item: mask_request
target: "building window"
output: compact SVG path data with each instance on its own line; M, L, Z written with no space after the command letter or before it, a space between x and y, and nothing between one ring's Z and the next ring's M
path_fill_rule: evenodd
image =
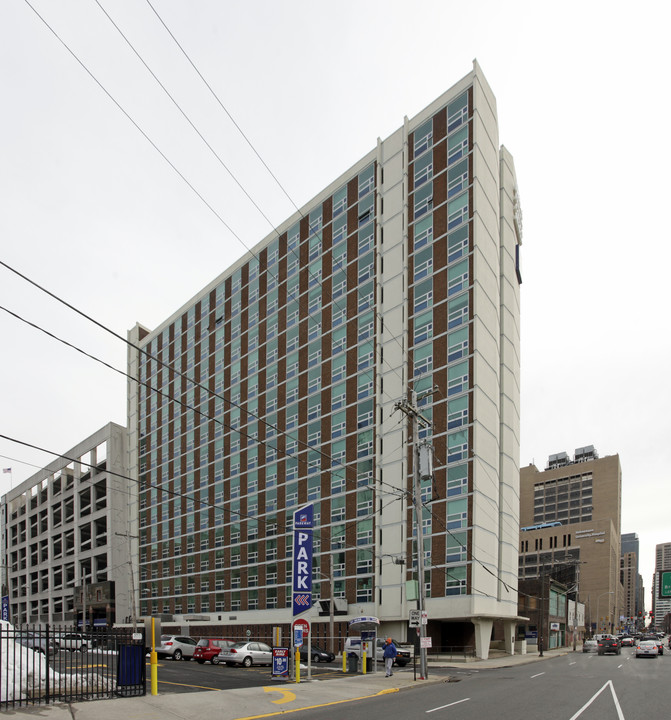
M375 174L375 166L371 165L359 175L359 190L358 195L360 199L373 190L375 179L374 172Z
M469 138L468 135L468 126L466 126L448 138L448 166L459 160L468 153Z
M448 203L448 230L452 230L468 220L469 212L469 198L468 193L464 193L456 199Z
M469 309L469 297L467 292L449 302L448 307L448 329L452 329L468 321Z
M458 566L449 569L446 573L446 585L445 596L461 595L466 593L466 566Z
M413 275L415 284L424 278L428 277L433 271L433 251L432 247L429 247L415 254L413 260L414 271Z
M416 188L433 178L433 157L432 153L426 153L414 162L414 187Z
M425 151L433 145L433 119L430 119L415 130L413 137L414 145L413 149L415 158Z
M416 191L414 195L414 210L413 219L417 220L422 216L433 209L433 186L432 182L429 182Z

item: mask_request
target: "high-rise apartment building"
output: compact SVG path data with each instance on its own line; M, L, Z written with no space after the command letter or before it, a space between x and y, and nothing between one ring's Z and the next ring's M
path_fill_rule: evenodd
M0 503L2 526L3 595L8 599L8 617L12 623L51 624L68 627L81 619L85 607L88 623L104 626L129 620L133 614L134 578L133 573L137 555L137 484L128 480L127 464L126 428L109 423L4 495Z
M532 464L520 470L520 543L519 570L520 578L537 577L543 573L579 583L579 598L586 606L586 621L591 630L609 632L620 629L623 603L620 575L621 469L618 455L600 458L592 445L576 449L573 459L564 452L550 456L546 469L542 471Z
M314 589L326 599L331 589L351 613L376 615L387 629L405 637L409 610L417 606L406 592L406 582L416 578L416 534L413 523L413 433L397 403L410 399L429 422L418 434L434 446L433 476L422 479L421 540L430 634L435 645L473 644L486 657L493 621L503 620L512 639L516 615L519 461L519 258L521 215L513 159L499 143L495 98L476 62L471 73L392 134L153 331L137 325L128 336L141 350L130 354L129 416L131 463L140 481L140 564L141 612L203 617L226 624L274 624L290 621L293 511L308 502L315 505Z

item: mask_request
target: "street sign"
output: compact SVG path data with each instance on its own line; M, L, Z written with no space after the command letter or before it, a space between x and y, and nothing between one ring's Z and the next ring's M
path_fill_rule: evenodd
M294 514L294 531L293 546L294 550L293 563L292 612L294 617L308 611L312 606L312 567L313 545L313 503L297 510Z
M292 630L301 629L303 636L307 637L310 632L310 624L305 618L300 618L293 621L292 626Z
M421 646L423 648L431 648L432 646L432 638L429 636L425 637L420 638Z
M660 588L659 597L662 598L671 597L671 572L666 571L660 573Z
M413 627L416 628L420 626L421 614L420 610L412 610L412 608L409 612L409 627Z
M303 631L301 627L294 627L294 648L300 648L303 644Z

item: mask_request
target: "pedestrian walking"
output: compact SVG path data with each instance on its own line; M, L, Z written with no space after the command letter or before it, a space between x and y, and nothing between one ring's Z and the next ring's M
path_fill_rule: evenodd
M393 675L392 667L395 659L397 655L397 650L391 638L387 638L385 646L384 645L383 655L385 662L386 677Z

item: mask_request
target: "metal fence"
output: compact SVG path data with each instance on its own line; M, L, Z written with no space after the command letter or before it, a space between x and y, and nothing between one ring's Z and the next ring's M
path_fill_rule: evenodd
M23 626L15 627L2 623L0 627L0 710L60 702L66 703L79 701L143 695L146 693L146 668L144 640L133 641L131 629L96 630L84 633L74 629L70 631L60 628Z

